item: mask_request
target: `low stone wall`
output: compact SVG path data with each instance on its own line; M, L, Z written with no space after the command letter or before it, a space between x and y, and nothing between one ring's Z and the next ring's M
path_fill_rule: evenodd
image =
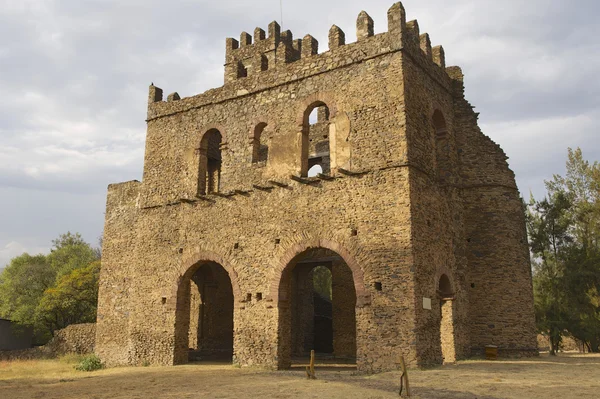
M95 323L88 323L84 324L78 324L69 326L54 333L54 336L46 345L38 347L21 350L7 351L0 351L0 361L7 360L22 360L45 359L56 357L71 353L82 354L93 353L95 344L95 333L96 327Z
M575 351L584 352L585 350L584 346L579 342L573 338L568 336L563 336L561 344L559 351L563 352L570 351ZM540 351L550 351L550 344L548 336L543 334L538 334L537 339L538 343L538 347Z
M51 352L57 355L61 355L70 353L85 354L94 352L96 327L95 323L88 323L84 324L71 325L61 330L56 331L53 338L46 346L50 348Z

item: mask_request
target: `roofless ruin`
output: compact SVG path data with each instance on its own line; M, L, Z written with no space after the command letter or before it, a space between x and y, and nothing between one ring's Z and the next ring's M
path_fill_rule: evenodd
M108 191L99 300L96 351L108 364L181 364L197 356L220 354L237 364L284 368L311 350L356 361L359 371L379 371L395 368L401 354L413 365L440 364L481 352L486 345L498 345L500 354L534 354L536 350L531 273L523 210L514 177L501 148L479 130L474 109L464 98L463 75L459 67L446 67L443 47L432 47L428 34L421 34L417 21L407 22L401 2L389 8L386 33L374 34L373 21L363 10L356 21L357 42L347 43L344 32L336 26L330 28L328 50L320 53L317 41L309 34L298 40L273 21L267 29L226 40L225 85L186 99L173 92L164 102L162 89L150 85L143 180L110 185ZM315 290L316 278L326 288Z

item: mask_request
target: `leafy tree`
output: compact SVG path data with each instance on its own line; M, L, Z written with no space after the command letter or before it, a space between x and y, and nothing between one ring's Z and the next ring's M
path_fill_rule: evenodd
M97 297L97 274L99 253L83 240L79 234L68 233L59 236L53 243L53 247L50 254L33 256L25 254L12 259L10 264L0 275L0 317L11 319L22 325L33 325L37 343L44 343L50 338L55 329L64 327L69 324L94 320Z
M590 163L584 159L582 152L579 148L575 150L569 149L565 177L555 175L552 180L545 182L549 198L538 201L532 198L527 208L529 238L534 259L534 285L537 323L540 330L550 335L552 354L557 349L563 334L569 334L586 345L591 352L598 352L600 343L600 166L598 162Z
M10 263L0 275L0 315L21 324L34 324L35 310L45 290L53 285L55 278L55 274L50 267L48 261L44 255L39 255L33 256L26 253L12 259Z
M95 322L97 305L98 289L98 282L100 267L100 261L95 261L84 267L76 269L58 279L57 283L52 287L46 289L36 309L36 321L44 326L50 331L61 329L71 324L87 322Z
M85 242L79 233L73 234L68 232L61 235L56 239L52 241L53 245L51 252L48 256L48 261L50 262L51 268L55 271L57 278L67 274L74 270L85 266L94 261L99 259L98 254L87 242Z
M566 196L558 192L553 198L536 201L531 198L529 211L527 217L531 249L538 260L533 262L534 266L534 278L535 308L538 330L548 333L550 340L550 351L553 356L556 352L561 342L563 332L567 325L567 301L563 284L564 266L563 261L568 247L572 240L568 233L570 222L567 213L571 205Z
M549 194L560 193L567 196L573 205L570 211L572 220L571 231L579 244L588 250L595 251L600 250L600 165L596 162L591 164L583 158L583 154L580 148L573 150L569 147L566 168L566 174L564 178L559 175L554 175L553 180L545 183Z

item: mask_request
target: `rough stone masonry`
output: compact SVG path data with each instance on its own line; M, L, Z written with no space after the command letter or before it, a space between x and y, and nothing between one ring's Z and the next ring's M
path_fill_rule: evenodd
M314 348L330 357L355 360L359 371L374 372L396 368L401 354L413 367L439 364L481 353L486 345L498 345L500 356L537 354L530 262L523 211L514 176L500 147L478 129L478 114L464 97L463 75L459 67L446 67L443 47L432 47L428 33L421 34L417 21L407 22L403 5L397 2L388 11L387 32L374 34L374 22L363 10L356 21L357 42L347 44L344 32L335 25L330 28L328 50L320 53L317 41L309 34L298 40L273 21L267 29L241 34L240 40L226 39L225 85L186 99L173 92L164 101L162 89L150 85L143 180L110 185L108 189L95 351L108 365L178 364L210 356L222 356L239 365L285 368ZM314 295L314 275L318 269L331 277L331 298Z

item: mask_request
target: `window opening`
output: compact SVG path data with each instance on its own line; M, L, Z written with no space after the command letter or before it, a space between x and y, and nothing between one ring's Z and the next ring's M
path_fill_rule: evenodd
M255 126L252 139L252 163L266 163L268 159L269 148L268 144L269 138L266 133L265 129L269 126L265 123L260 123Z
M199 195L214 193L219 191L221 171L221 148L222 134L216 129L211 129L205 133L201 141L200 150L198 192Z
M301 172L302 176L309 176L308 171L318 163L322 170L317 173L330 174L330 145L329 136L330 116L329 109L325 103L321 102L315 102L306 109L304 114L302 146L302 167Z

